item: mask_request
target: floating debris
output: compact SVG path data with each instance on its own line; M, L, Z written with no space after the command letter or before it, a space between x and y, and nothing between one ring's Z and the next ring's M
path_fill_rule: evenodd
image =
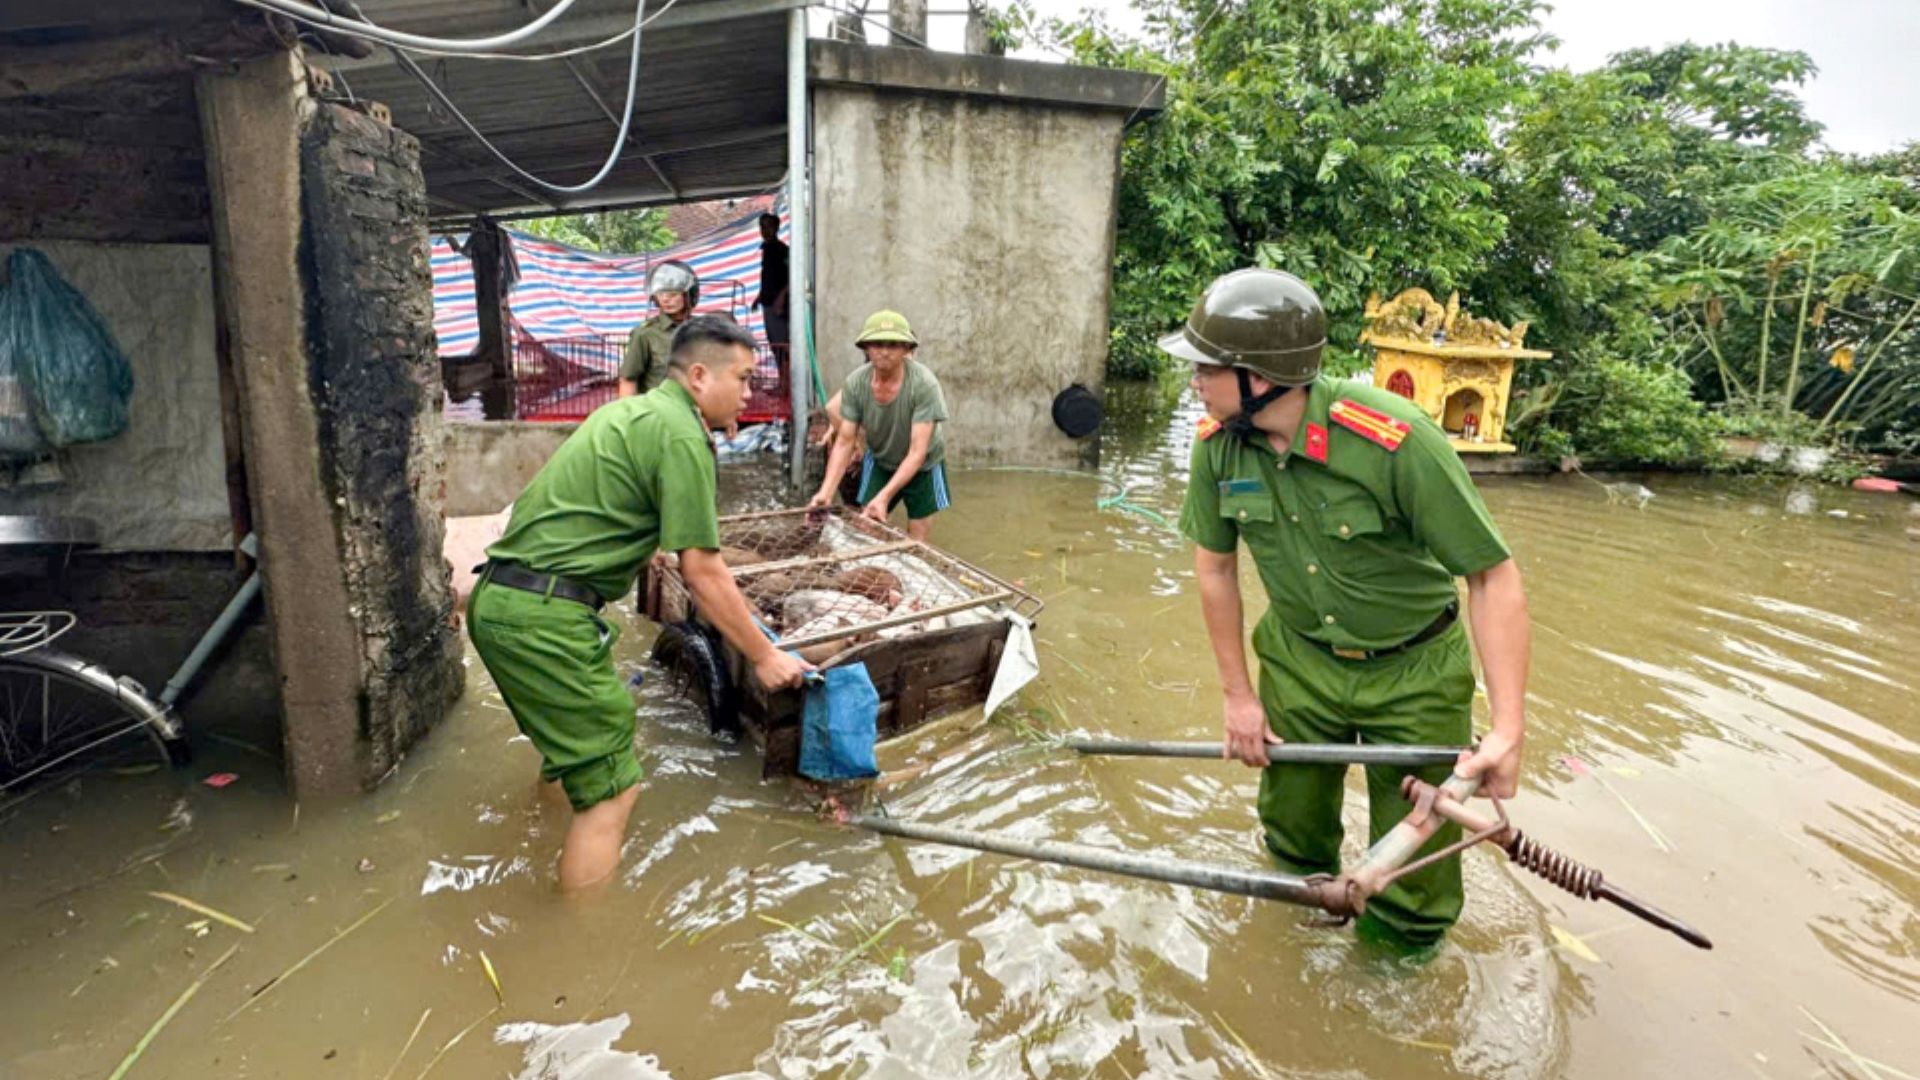
M844 953L833 965L803 985L795 992L797 996L805 993L836 975L850 964L876 945L897 925L911 914L911 909L900 912L860 944Z
M1892 1075L1907 1080L1915 1080L1911 1076L1874 1061L1865 1058L1854 1050L1833 1030L1805 1007L1800 1005L1799 1011L1817 1026L1826 1037L1824 1045L1842 1054L1870 1080L1878 1080L1884 1074ZM1803 1037L1815 1042L1822 1042L1802 1033Z
M503 1006L497 1005L456 1034L444 1044L418 1075L416 1080L423 1080L446 1054L466 1036L501 1010Z
M1600 958L1582 938L1551 922L1549 928L1556 946L1587 962L1598 964L1602 962Z
M230 915L208 906L170 892L156 891L148 891L149 896L174 904L222 923L244 933L251 934L255 932L255 927Z
M233 956L238 948L237 942L224 953L204 972L185 989L145 1033L110 1076L108 1080L121 1080L133 1067L160 1033L198 992L211 976Z
M427 1008L423 1012L395 1060L383 1076L381 1080L391 1080L400 1063L404 1060L432 1012L432 1008Z
M500 1005L504 1006L504 994L500 980L487 954L482 950L479 955L484 971Z
M265 983L251 994L249 998L220 1021L224 1024L261 1001L274 989L341 940L358 929L392 903L396 897L389 897L293 965Z

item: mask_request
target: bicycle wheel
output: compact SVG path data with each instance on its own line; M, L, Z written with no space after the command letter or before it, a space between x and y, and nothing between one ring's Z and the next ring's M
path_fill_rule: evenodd
M150 760L183 763L186 749L177 722L132 679L117 678L100 666L55 649L41 648L0 658L0 792L10 791L68 764Z

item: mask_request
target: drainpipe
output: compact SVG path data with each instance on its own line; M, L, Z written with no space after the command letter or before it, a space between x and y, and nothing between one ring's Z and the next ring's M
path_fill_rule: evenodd
M789 379L791 400L790 483L794 490L802 491L806 481L806 439L814 349L812 291L813 250L811 212L807 179L809 120L807 80L808 8L798 6L788 11L787 59L788 201L791 228L789 298Z

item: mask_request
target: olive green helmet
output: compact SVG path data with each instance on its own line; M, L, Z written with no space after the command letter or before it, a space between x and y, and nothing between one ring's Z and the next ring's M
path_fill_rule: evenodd
M881 310L870 315L865 322L855 344L859 346L876 343L902 343L917 346L917 341L905 316L895 311Z
M1290 274L1273 269L1251 268L1230 272L1212 282L1197 301L1182 329L1161 339L1160 349L1181 360L1197 364L1242 368L1281 386L1301 386L1313 382L1321 371L1327 323L1320 299L1304 281Z

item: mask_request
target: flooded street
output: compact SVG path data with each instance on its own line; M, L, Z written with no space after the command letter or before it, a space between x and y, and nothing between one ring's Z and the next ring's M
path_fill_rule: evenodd
M207 742L187 773L91 774L8 811L0 825L0 1074L14 1080L105 1076L230 947L129 1073L137 1077L761 1077L1856 1076L1920 1073L1920 618L1920 546L1905 535L1916 499L1725 478L1637 476L1655 495L1640 508L1580 476L1484 478L1481 488L1525 571L1535 625L1527 761L1514 822L1713 937L1703 954L1609 906L1572 899L1484 848L1467 853L1468 910L1441 952L1419 965L1383 957L1295 908L876 838L819 822L797 789L761 782L753 749L724 747L645 660L653 630L623 603L622 674L641 673L643 788L616 885L596 903L563 903L550 886L564 820L534 798L535 759L472 653L466 699L376 794L339 810L295 807L270 759ZM1097 478L1015 470L956 471L933 541L1042 595L1040 680L990 725L973 709L882 748L882 769L938 762L883 796L888 812L914 820L1258 867L1253 771L1230 763L1075 759L1042 737L1076 732L1162 739L1217 739L1220 703L1185 544L1174 532L1194 414L1156 410L1128 387ZM761 481L728 471L727 511L770 505ZM1365 835L1360 773L1349 776L1349 850ZM186 897L252 926L249 934L153 895ZM242 778L218 791L198 781L221 770ZM1260 587L1242 559L1252 621Z

